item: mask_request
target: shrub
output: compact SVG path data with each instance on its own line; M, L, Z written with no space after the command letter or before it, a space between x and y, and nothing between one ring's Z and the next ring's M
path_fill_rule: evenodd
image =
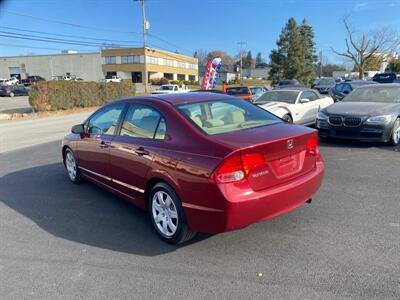
M169 80L167 78L163 77L162 78L158 78L150 80L151 84L156 85L161 85L168 84L169 82Z
M37 111L49 111L64 110L79 107L86 107L99 106L114 99L123 97L134 96L135 92L132 82L110 83L85 82L73 81L42 81L32 86L29 92L29 104Z

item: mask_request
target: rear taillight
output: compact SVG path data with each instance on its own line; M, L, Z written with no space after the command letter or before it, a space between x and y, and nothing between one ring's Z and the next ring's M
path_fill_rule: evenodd
M218 183L223 183L236 182L247 178L252 168L255 166L265 163L265 161L262 155L258 153L247 153L245 154L237 154L228 158L224 159L217 169L213 173L210 179Z
M318 139L315 137L309 138L306 144L306 148L309 154L313 155L317 155L318 153Z

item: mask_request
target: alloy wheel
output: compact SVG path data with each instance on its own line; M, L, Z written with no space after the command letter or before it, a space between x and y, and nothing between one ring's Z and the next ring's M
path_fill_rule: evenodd
M169 194L164 191L158 191L153 195L152 202L152 217L157 228L159 232L163 235L167 237L172 237L176 233L178 226L178 222L179 222L177 209L174 202Z
M394 145L398 145L400 141L400 119L397 119L395 122L394 127L393 125L392 141Z
M68 174L71 181L76 181L77 177L77 167L75 159L73 153L69 150L67 150L66 153L65 162Z

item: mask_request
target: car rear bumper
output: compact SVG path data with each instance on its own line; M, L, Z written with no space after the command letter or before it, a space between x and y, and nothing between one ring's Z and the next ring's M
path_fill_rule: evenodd
M219 195L217 201L221 199L223 202L222 209L217 209L201 207L195 207L185 203L183 205L188 224L191 229L196 231L210 233L216 233L228 231L245 227L249 225L290 211L303 204L307 201L316 193L320 186L323 178L324 170L324 165L322 161L318 161L314 170L298 178L292 180L281 185L257 192L252 190L248 185L248 189L245 182L239 186L232 184L227 185L219 190Z

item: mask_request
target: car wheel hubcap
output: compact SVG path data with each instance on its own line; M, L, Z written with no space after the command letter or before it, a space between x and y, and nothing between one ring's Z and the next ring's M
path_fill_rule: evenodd
M75 160L73 155L72 152L68 151L66 153L66 167L70 178L73 182L76 179L77 169Z
M400 120L397 120L394 127L393 136L393 140L395 144L398 144L400 140Z
M178 215L176 207L170 196L166 192L162 191L157 191L154 195L152 199L152 216L157 228L161 233L167 237L173 236L176 232L178 224Z

